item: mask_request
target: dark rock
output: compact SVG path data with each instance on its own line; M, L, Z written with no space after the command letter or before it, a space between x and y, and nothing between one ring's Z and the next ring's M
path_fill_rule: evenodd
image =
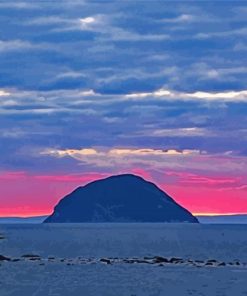
M176 263L174 264L178 263L182 263L183 261L184 260L180 258L176 258L174 257L170 259L169 262L170 263Z
M99 261L103 263L110 264L111 264L111 260L109 259L103 258L102 257Z
M32 254L25 254L20 257L25 258L30 259L28 258L32 259L36 259L40 258L38 259L42 258L38 255Z
M210 259L206 261L209 263L217 263L217 260L213 259Z
M217 265L219 266L226 266L226 263L224 262L222 262Z
M10 261L11 259L2 255L0 255L0 261Z
M194 262L199 264L203 264L205 262L201 260L195 260Z
M61 200L55 208L53 214L44 221L46 223L59 223L101 222L181 222L198 223L198 220L188 211L175 202L172 198L160 189L155 184L146 181L141 177L129 174L114 176L108 178L92 182L82 187L79 187Z
M132 263L130 264L134 263L134 260L130 259L123 259L123 262L126 263Z
M138 263L151 264L152 264L154 263L149 261L142 259L144 260L140 259L136 262Z
M17 262L21 260L22 259L16 258L15 258L10 261L15 262Z
M168 263L169 261L167 258L159 256L156 256L153 258L155 263Z

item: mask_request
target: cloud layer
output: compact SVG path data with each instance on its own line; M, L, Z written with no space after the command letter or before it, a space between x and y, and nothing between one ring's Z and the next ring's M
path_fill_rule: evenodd
M247 38L246 5L241 1L230 1L225 5L220 1L213 3L202 1L187 4L183 1L177 1L176 5L168 1L142 1L113 1L95 1L61 1L59 6L50 1L32 3L28 1L10 1L0 4L0 26L1 30L0 47L0 167L6 179L5 172L16 172L18 180L34 179L40 183L42 177L66 183L79 176L95 173L101 176L122 172L136 172L162 185L166 184L178 197L182 196L178 188L200 188L205 197L200 206L207 202L207 186L214 189L223 194L230 200L246 201L244 195L246 191L247 133L247 67L246 60ZM187 192L195 199L191 200L187 197L181 201L200 204L193 189ZM24 177L18 173L23 171Z

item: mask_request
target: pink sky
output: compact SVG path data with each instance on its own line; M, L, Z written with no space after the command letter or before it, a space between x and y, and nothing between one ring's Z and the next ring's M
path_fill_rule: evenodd
M107 174L92 173L80 175L30 175L24 172L9 172L0 174L0 184L1 192L0 201L1 205L0 212L0 216L26 216L45 215L51 213L55 204L63 197L79 186L87 183L107 176ZM162 180L157 181L153 179L149 173L141 169L133 169L132 172L142 176L146 179L154 182L161 188L174 198L177 202L192 212L198 214L219 214L246 213L247 204L246 193L246 188L238 188L229 186L223 189L220 185L224 182L234 183L233 179L224 177L210 178L201 177L190 174L186 176L188 182L184 183L183 179L177 182L165 184ZM179 175L184 177L184 173L180 173L168 172L167 175Z

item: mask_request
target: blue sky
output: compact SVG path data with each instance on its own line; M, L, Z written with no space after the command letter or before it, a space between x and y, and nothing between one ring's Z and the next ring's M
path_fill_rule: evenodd
M132 170L137 167L149 172L153 180L161 184L179 182L168 176L162 181L166 171L182 172L215 178L226 176L237 177L236 187L246 190L247 138L247 58L247 8L246 1L41 1L0 1L0 171L4 174L8 172L24 172L28 174L61 174L116 173ZM226 182L223 186L233 188L233 183ZM186 180L190 177L183 175Z

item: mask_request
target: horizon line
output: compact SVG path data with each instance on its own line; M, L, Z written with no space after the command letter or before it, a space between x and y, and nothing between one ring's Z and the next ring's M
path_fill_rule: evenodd
M240 212L236 213L207 213L209 212L205 213L201 213L202 212L198 213L192 213L193 215L198 217L203 216L217 217L218 216L230 216L243 215L247 215L247 213L238 213Z
M246 213L211 213L205 212L207 213L198 212L200 213L192 213L193 216L200 217L212 217L229 216L246 215L247 215L247 211ZM0 218L24 218L22 219L29 218L35 218L48 216L52 214L53 213L43 213L45 214L35 215L7 215L1 216L0 214Z

